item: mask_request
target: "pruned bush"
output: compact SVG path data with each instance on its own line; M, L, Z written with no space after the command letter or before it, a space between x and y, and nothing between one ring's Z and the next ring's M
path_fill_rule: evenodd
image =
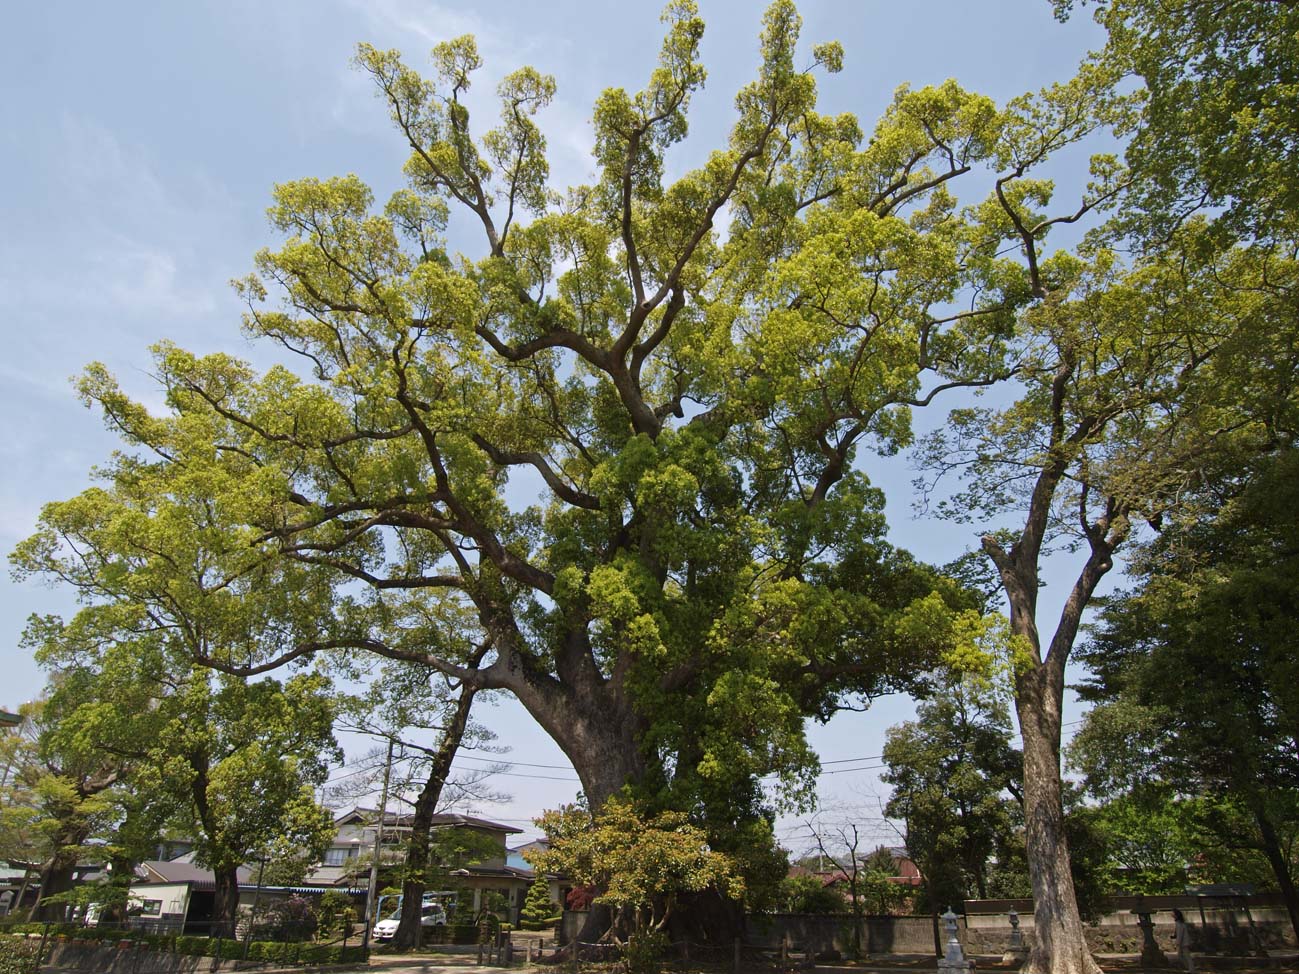
M0 974L35 974L37 967L38 952L40 948L40 941L34 938L16 937L5 937L0 940Z
M298 943L309 940L313 937L319 925L316 912L303 897L293 896L286 900L278 901L270 905L262 915L253 921L253 935L256 940L263 941Z

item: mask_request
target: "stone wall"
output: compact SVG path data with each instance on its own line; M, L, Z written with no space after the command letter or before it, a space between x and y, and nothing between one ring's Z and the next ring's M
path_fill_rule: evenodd
M746 919L745 944L753 947L778 950L783 942L787 942L792 953L800 955L810 952L814 955L834 950L847 955L853 947L853 919L848 916L833 916L802 914L749 915ZM861 919L861 951L866 954L934 954L934 925L931 917L868 916Z
M1297 943L1287 912L1277 895L1258 894L1247 897L1149 896L1110 897L1105 900L1108 912L1084 926L1090 949L1096 953L1140 954L1143 940L1137 911L1150 912L1156 944L1168 955L1176 955L1174 910L1181 910L1190 930L1192 952L1247 955L1259 949L1293 949ZM967 951L977 954L1002 954L1010 937L1009 910L1017 910L1025 944L1033 943L1032 900L967 901L961 940Z
M1171 957L1176 956L1174 909L1181 909L1190 928L1193 952L1245 956L1262 949L1294 949L1298 944L1280 897L1268 893L1248 897L1220 898L1188 896L1113 897L1105 900L1108 912L1084 928L1089 947L1094 953L1139 954L1143 945L1136 909L1151 913L1156 944ZM767 914L746 917L745 945L777 951L784 941L795 955L818 954L836 950L845 955L852 949L852 917L841 915ZM1033 944L1032 900L967 901L957 930L966 954L1001 956L1009 944L1011 929L1008 914L1012 908L1018 913L1024 944ZM860 942L864 954L935 954L935 925L932 917L863 917ZM566 911L559 932L561 942L568 942L581 926L586 913Z
M221 963L207 957L179 955L112 943L67 941L52 941L46 945L45 960L42 967L99 974L201 974L220 969ZM228 966L233 962L224 962Z

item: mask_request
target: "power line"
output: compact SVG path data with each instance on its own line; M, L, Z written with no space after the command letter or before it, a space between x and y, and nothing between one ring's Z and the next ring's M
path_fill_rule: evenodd
M494 772L494 773L502 776L540 780L547 780L580 783L580 779L576 777L569 777L549 776L514 773L502 771Z
M516 766L547 769L562 770L571 770L571 765L555 765L532 763L517 761L492 761L491 759L465 755L460 757L459 754L455 760L462 760L477 761L487 763L494 763L512 767Z
M886 763L885 764L871 765L858 767L837 769L827 771L823 771L818 774L818 777L863 771L879 770L888 767Z
M523 767L550 770L571 770L571 765L555 765L517 761L496 760L469 755L457 755L456 761L472 761L503 768ZM579 778L527 774L496 770L493 774L529 779L580 782ZM884 769L888 764L877 764L858 767L827 770L819 772L817 777L839 774ZM849 764L866 761L877 761L883 758L881 754L824 761L820 762L821 766ZM377 767L366 767L328 778L323 784L330 784L366 773L378 771ZM1084 718L1061 724L1062 729L1084 723ZM761 777L768 778L776 777L776 772ZM344 763L339 770L345 769L348 765ZM1015 737L1022 737L1017 733Z

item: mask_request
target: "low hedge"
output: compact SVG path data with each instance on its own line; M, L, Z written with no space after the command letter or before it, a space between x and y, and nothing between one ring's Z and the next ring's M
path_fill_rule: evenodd
M51 924L49 932L51 937L60 936L84 941L115 942L126 940L161 952L234 960L244 958L245 943L237 940L178 935L163 935L111 928L82 927L65 924ZM247 944L247 958L253 961L294 965L315 965L365 962L366 950L360 945L293 943L255 941ZM40 935L45 932L45 924L13 924L4 931L15 934Z
M248 959L252 961L290 965L315 965L336 964L365 961L364 949L359 946L344 947L338 944L324 944L269 942L260 941L249 944Z

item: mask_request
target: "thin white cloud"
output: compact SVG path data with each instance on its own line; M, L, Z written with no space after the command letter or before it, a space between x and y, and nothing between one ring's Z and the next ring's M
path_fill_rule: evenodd
M408 35L429 46L466 33L475 34L481 47L495 37L486 22L468 12L415 0L347 0L347 4L361 15L373 29L385 35L396 33Z
M61 197L60 218L15 228L18 232L0 242L0 294L12 315L38 309L42 316L94 309L104 315L120 312L132 319L147 317L157 322L159 316L210 314L225 283L213 277L210 267L196 266L195 233L213 234L235 208L227 191L207 174L198 171L164 172L146 152L94 121L65 112L54 131L47 152L55 161L46 184Z
M97 121L65 111L58 121L57 169L54 176L77 208L91 218L108 219L116 226L122 219L131 224L149 223L173 230L180 224L190 225L196 212L220 212L239 203L220 183L201 170L167 171L165 179L155 159L141 146L131 144Z
M171 251L122 238L117 245L91 255L91 278L95 291L102 294L123 310L138 314L191 315L213 312L218 302L210 286L186 283L179 272L175 255Z

